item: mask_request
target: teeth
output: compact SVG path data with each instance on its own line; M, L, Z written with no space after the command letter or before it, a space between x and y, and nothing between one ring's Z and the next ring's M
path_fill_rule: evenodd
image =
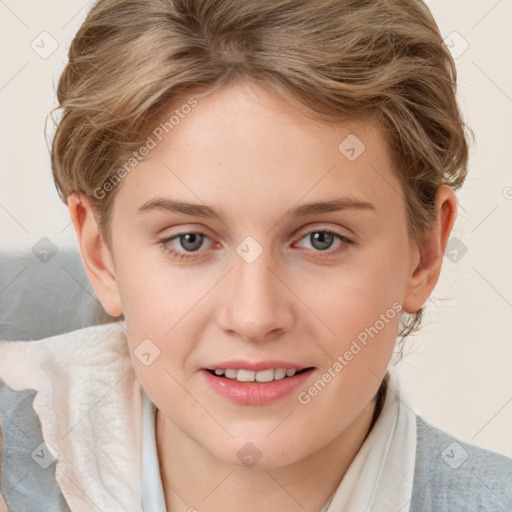
M243 382L252 382L255 380L256 372L248 370L242 369L241 369L237 371L236 380Z
M275 370L273 369L267 369L269 370L260 371L255 373L255 377L256 381L261 382L269 382L275 379Z
M223 375L227 378L231 379L235 379L241 382L270 382L274 380L280 380L286 377L291 377L295 375L298 370L295 369L276 368L278 369L269 369L257 372L245 369L215 369L214 373L219 376Z
M275 370L274 380L280 380L284 378L286 375L286 369L282 368L279 368Z

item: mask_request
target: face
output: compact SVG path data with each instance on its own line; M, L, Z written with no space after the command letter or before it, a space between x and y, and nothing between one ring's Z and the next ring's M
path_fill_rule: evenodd
M249 442L259 449L261 466L272 467L292 463L324 448L341 435L371 403L392 355L408 280L417 262L416 246L409 241L402 188L394 172L382 132L373 122L361 122L331 126L305 117L280 96L258 85L232 84L201 98L136 168L123 179L115 198L111 222L112 252L118 291L126 321L133 363L143 388L164 416L184 435L222 462L241 465L239 450ZM300 373L282 378L286 369ZM224 370L224 375L213 375L215 370Z

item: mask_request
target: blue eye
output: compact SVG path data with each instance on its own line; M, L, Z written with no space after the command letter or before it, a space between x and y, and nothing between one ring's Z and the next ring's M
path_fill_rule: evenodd
M319 229L314 229L302 234L300 240L309 239L313 251L319 253L325 253L328 255L333 255L344 249L344 245L353 243L353 241L342 235L331 230ZM330 250L336 237L341 242L334 250Z
M332 245L335 239L336 235L330 232L324 231L314 231L316 232L311 232L307 234L304 238L309 240L314 248L323 251L329 249Z
M203 243L205 235L200 233L188 233L179 235L174 238L181 239L180 244L185 250L195 252L200 248Z
M162 248L172 257L179 260L195 260L201 256L201 248L206 240L210 240L208 236L204 233L198 232L183 232L158 241ZM313 257L327 257L336 254L344 249L348 243L352 245L353 241L342 235L331 230L319 229L315 229L302 234L298 241L309 238L311 246L311 251L319 254ZM335 249L331 249L336 237L340 242Z
M190 232L186 233L180 233L169 238L158 240L163 249L167 251L172 256L177 259L195 260L200 254L195 254L202 245L205 239L208 238L206 234L197 232ZM180 245L186 252L182 252L177 250L170 244L176 240L180 240Z

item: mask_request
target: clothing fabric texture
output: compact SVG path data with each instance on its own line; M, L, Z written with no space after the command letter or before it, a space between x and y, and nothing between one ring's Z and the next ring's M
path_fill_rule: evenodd
M159 470L155 433L155 408L138 383L129 355L123 322L85 328L43 340L27 342L0 342L0 425L1 435L0 480L0 512L83 512L97 510L104 512L165 512L165 504ZM426 422L413 408L396 378L392 377L380 416L340 483L321 512L434 512L512 511L512 459L463 442Z

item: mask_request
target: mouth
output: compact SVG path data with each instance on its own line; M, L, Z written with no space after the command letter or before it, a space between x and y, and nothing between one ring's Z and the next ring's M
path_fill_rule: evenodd
M314 367L309 367L300 369L292 368L273 368L257 371L246 369L234 369L226 368L206 369L210 374L220 379L224 379L241 382L252 383L250 382L266 383L288 379L306 372L314 370Z
M232 360L213 363L212 367L206 367L202 369L206 384L217 394L226 399L239 405L262 406L276 402L289 396L301 386L306 385L316 371L316 367L305 367L301 365L281 360L252 362L239 360Z

